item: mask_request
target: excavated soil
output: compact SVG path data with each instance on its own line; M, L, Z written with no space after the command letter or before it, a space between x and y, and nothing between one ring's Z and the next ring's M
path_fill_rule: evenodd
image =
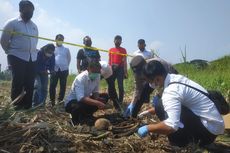
M216 140L216 142L207 148L200 148L195 144L191 144L186 147L182 148L171 146L168 141L166 136L153 134L142 139L135 133L139 126L146 124L151 123L151 118L157 119L153 116L144 118L143 120L131 119L126 119L124 118L112 108L102 111L98 111L95 115L95 117L99 118L103 117L111 121L111 125L108 130L100 131L96 130L93 126L81 125L73 126L71 123L70 115L64 112L63 103L58 104L52 108L49 104L45 107L39 107L34 109L19 111L14 111L10 103L9 92L9 88L0 88L0 152L7 153L19 153L17 152L26 153L43 153L55 152L59 153L91 152L95 153L98 152L109 152L118 153L122 152L126 153L134 152L147 153L184 152L182 153L191 152L230 152L230 142L229 133L227 133ZM149 107L146 103L143 109Z

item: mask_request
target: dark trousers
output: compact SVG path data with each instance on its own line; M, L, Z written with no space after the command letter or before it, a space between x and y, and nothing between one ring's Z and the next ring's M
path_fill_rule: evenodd
M106 81L108 85L108 93L109 97L113 102L114 107L117 109L119 109L119 104L117 103L119 103L117 94L115 88L115 84L112 76L108 78L107 77Z
M70 101L69 102L65 108L66 112L70 113L72 116L72 121L74 125L79 124L84 124L93 125L95 120L94 121L93 113L97 111L98 109L98 107L96 106L88 105L83 102L80 101L80 102L75 99L74 99ZM101 102L106 103L107 103L109 98L108 94L102 93L104 94L100 94L99 98Z
M64 99L66 88L67 78L69 73L68 70L62 71L58 70L55 74L51 74L50 81L50 89L49 87L50 101L53 103L51 104L55 104L56 90L57 84L59 79L59 81L60 89L58 99L58 101L62 101Z
M137 115L141 108L143 104L144 103L148 103L150 99L150 95L153 91L154 89L149 86L149 83L146 83L144 86L144 87L141 93L141 95L139 101L138 99L135 105L133 110L132 117L137 117Z
M184 128L180 128L175 132L169 135L168 134L168 138L171 143L171 144L176 145L180 147L184 147L185 146L191 142L199 144L200 147L207 145L211 143L215 140L216 136L208 131L204 125L202 123L199 116L195 115L191 110L183 106L182 105L180 121L184 124ZM159 103L160 104L155 105L155 110L157 110L156 115L160 117L159 118L160 120L164 120L168 118L167 113L165 112L162 104L160 100Z
M112 99L118 99L118 102L121 104L123 102L124 92L123 79L124 81L124 67L119 66L115 68L113 68L113 75L109 78L107 79L108 87L108 91L109 95L111 98ZM115 86L115 80L117 80L119 93L119 97L118 97ZM115 107L117 107L117 104L114 103Z
M17 57L12 55L8 55L8 61L11 67L12 72L12 76L11 95L11 99L12 101L17 97L19 96L23 89L24 89L26 93L22 100L14 105L23 108L28 109L32 107L32 100L34 84L35 76L35 68L36 62L32 62L31 60L28 62L21 59Z

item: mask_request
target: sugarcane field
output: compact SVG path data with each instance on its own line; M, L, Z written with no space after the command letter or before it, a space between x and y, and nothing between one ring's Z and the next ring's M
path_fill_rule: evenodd
M154 152L158 153L177 152L187 153L194 152L229 152L230 147L229 130L220 138L216 140L212 147L207 150L201 149L195 144L190 144L186 147L181 148L170 145L166 136L155 134L150 135L142 140L137 134L136 130L142 124L158 122L157 117L147 117L142 120L134 119L136 118L125 119L112 108L109 108L103 111L99 111L94 115L98 118L106 120L110 124L99 127L99 131L95 126L80 125L74 126L72 125L70 115L64 111L63 104L62 102L54 107L48 105L44 107L38 107L33 109L22 111L14 111L10 105L11 101L9 97L10 92L9 83L1 83L0 102L0 132L1 130L0 139L0 152L7 153L14 153L19 152L23 153L32 152L30 153L55 152L62 153L69 152L137 152ZM149 107L147 103L142 109Z
M221 0L185 1L177 0L171 1L153 0L138 1L128 0L90 0L86 1L74 0L63 1L59 0L52 1L39 0L0 0L0 153L163 153L230 153L230 19L230 0Z

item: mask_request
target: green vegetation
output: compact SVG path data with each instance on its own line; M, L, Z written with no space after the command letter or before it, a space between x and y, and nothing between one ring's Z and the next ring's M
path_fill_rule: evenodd
M219 90L220 91L226 96L224 97L230 97L230 54L229 56L225 56L209 63L207 67L200 68L193 64L187 63L182 63L174 65L175 67L179 72L181 74L186 76L192 80L200 84L207 89ZM134 88L134 79L133 74L130 69L128 72L129 73L128 78L129 79L125 79L124 84L125 91L126 95L130 95L133 92ZM101 89L104 91L107 87L106 81L103 79L101 82ZM72 85L71 84L75 77L75 75L70 75L68 78L68 85Z
M229 92L230 88L230 56L226 56L217 60L210 62L208 66L203 68L200 68L195 65L187 63L183 63L174 65L177 70L178 70L180 74L184 75L205 87L207 89L219 90L220 91L226 96L230 96L228 92Z
M74 81L74 80L76 76L75 74L70 74L68 77L67 82L67 86L71 86L73 81Z
M7 81L11 80L11 72L9 70L5 70L5 71L0 72L0 81L3 80Z

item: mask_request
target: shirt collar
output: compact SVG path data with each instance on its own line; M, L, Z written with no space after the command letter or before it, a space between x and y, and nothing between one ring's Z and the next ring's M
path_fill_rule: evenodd
M171 78L170 74L167 74L167 75L164 82L164 88L166 88L169 84L171 82Z
M142 53L146 52L146 49L143 50L145 51L141 51L140 48L138 51Z
M28 23L31 22L31 18L28 22L25 22L24 21L21 17L20 15L18 18L18 21L24 22L24 23Z
M23 21L23 20L20 15L18 18L18 21Z
M62 45L58 46L55 47L60 47L60 48L64 46Z
M87 76L87 80L90 81L89 74L88 70L85 70L86 76Z

